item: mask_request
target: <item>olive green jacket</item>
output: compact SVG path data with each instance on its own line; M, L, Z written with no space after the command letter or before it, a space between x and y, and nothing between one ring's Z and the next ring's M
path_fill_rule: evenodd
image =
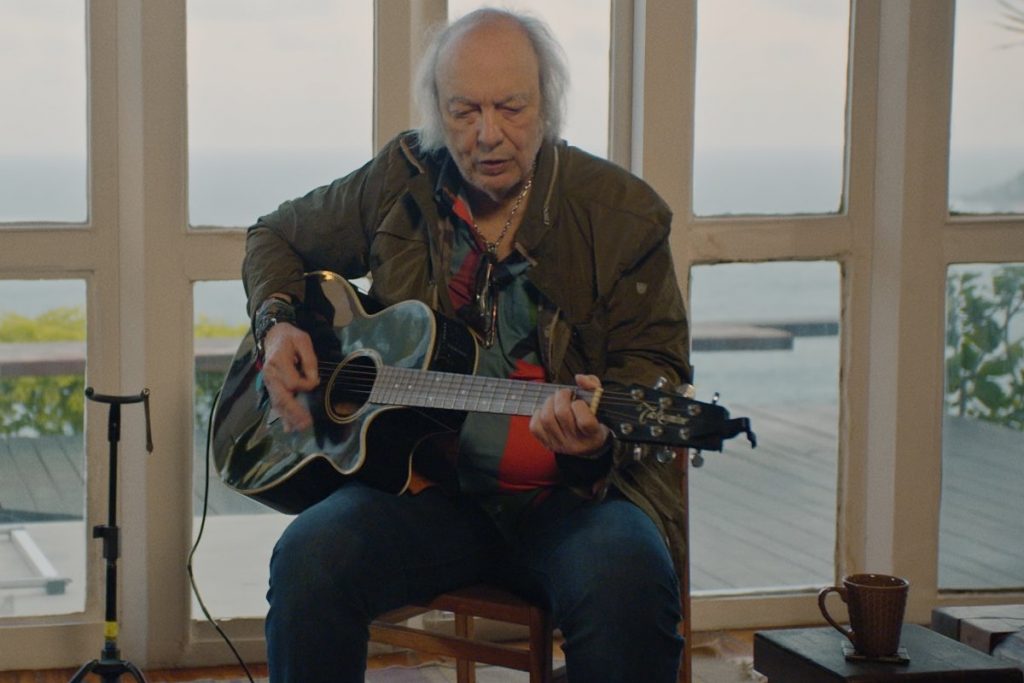
M573 385L576 372L598 375L605 384L651 386L660 376L675 384L690 381L688 326L668 244L671 210L648 185L617 166L568 145L544 143L537 159L533 186L513 246L532 263L527 276L544 297L537 323L542 357L549 381ZM329 270L352 279L371 274L371 296L384 305L415 298L454 318L447 291L450 250L449 222L439 215L433 192L446 154L421 155L415 133L405 133L392 140L365 166L298 199L283 203L275 212L259 219L248 231L243 273L251 314L270 293L284 292L301 301L306 271ZM610 484L623 492L653 519L668 541L678 568L685 552L681 467L651 458L634 459L631 445L615 442L610 457L597 464L563 456L557 460L569 485L590 495L602 495Z

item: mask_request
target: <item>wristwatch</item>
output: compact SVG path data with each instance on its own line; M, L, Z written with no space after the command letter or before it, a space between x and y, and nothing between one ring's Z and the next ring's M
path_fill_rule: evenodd
M292 324L296 324L296 312L293 304L278 297L270 296L260 306L254 318L253 333L258 351L262 356L264 339L271 328L278 323L284 322Z

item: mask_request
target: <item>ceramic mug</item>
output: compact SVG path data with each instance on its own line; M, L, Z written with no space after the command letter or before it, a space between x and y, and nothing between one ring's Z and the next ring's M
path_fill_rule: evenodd
M849 639L858 654L868 657L883 657L897 655L909 587L909 582L903 578L881 574L864 573L845 576L841 586L832 586L822 589L818 596L819 609L828 623ZM826 606L826 598L830 592L836 592L847 606L850 628L842 627L829 613Z

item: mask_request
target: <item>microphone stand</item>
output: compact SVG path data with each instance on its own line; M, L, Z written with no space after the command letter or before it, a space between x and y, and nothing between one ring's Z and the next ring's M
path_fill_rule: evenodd
M84 391L87 398L94 401L109 404L108 425L108 437L110 454L108 500L108 524L93 527L93 538L101 538L103 542L103 553L106 569L106 589L104 645L99 658L85 664L78 670L69 683L77 683L84 680L89 673L94 673L100 677L103 683L117 683L123 674L129 674L139 683L146 683L144 676L138 668L130 662L121 658L117 643L118 631L116 598L117 590L117 563L120 545L120 532L117 526L117 448L120 438L121 404L143 402L146 422L146 449L151 453L153 449L150 423L149 402L149 389L144 389L139 395L119 396L96 394L91 386Z

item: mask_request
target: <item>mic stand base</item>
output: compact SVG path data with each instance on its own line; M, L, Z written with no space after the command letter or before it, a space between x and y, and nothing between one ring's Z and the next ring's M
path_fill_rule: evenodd
M93 673L100 677L102 683L118 683L123 675L129 674L139 683L146 683L144 676L135 665L125 660L104 658L94 660L82 666L68 683L76 683L83 681L88 674Z

